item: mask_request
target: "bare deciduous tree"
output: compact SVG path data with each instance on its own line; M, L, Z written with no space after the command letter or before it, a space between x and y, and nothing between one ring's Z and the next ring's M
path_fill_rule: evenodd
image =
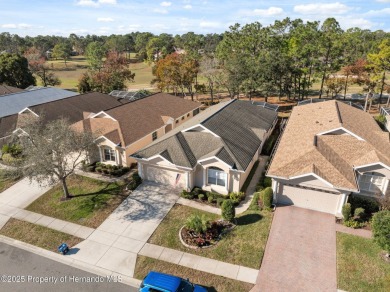
M19 138L23 148L23 153L25 157L25 161L21 167L23 174L31 179L35 180L42 185L53 185L59 182L63 183L64 199L69 199L71 196L68 189L66 180L75 170L93 148L95 138L90 132L79 132L74 130L67 119L62 118L45 124L42 119L37 119L22 129L27 133Z

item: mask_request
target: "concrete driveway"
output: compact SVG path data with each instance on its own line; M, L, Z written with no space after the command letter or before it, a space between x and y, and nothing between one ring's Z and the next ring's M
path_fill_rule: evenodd
M131 277L133 276L137 254L178 199L178 195L179 191L167 186L149 182L145 182L137 188L88 238L74 247L77 252L69 256L81 261Z
M278 207L274 215L273 221L263 260L256 285L252 291L337 291L336 265L336 236L334 219L334 215L309 210L291 206Z

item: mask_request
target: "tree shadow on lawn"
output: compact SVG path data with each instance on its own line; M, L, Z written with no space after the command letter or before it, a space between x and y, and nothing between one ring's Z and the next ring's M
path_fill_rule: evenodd
M96 196L106 194L118 196L127 196L122 190L123 186L117 185L114 187L110 189L109 190L109 186L113 183L107 183L103 188L97 191L83 194L73 195L72 194L72 198L75 198L89 196Z
M260 214L256 213L251 213L253 214L247 214L240 217L236 218L237 222L237 225L241 226L253 224L261 220L264 217Z

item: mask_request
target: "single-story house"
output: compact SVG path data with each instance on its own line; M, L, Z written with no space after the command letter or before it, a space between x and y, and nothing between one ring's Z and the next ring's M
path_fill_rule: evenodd
M40 115L44 123L64 117L68 119L70 123L75 123L103 110L109 109L130 102L128 99L121 99L102 93L92 92L80 95L75 95L57 100L45 102L40 104L32 105L21 109L18 113L2 117L0 117L0 147L9 141L13 133L23 129L23 125L26 116L39 117Z
M290 204L305 208L337 215L341 215L342 207L346 202L350 194L355 194L373 197L385 196L389 187L390 173L390 151L389 132L383 132L370 114L339 101L332 100L327 102L309 104L295 107L292 112L266 175L272 178L272 186L274 193L274 202L281 204Z
M90 131L98 135L97 143L98 145L96 153L92 154L90 158L91 161L98 161L114 165L125 165L129 166L137 161L129 156L146 146L199 113L202 104L164 93L156 93L113 108L92 114L87 118L74 124L75 129L82 131Z
M208 191L213 191L224 194L240 191L252 167L259 157L263 144L277 123L277 112L255 105L248 101L232 100L226 102L222 102L205 110L198 115L141 150L132 155L137 161L139 173L143 179L169 185L183 189L189 190L196 186Z

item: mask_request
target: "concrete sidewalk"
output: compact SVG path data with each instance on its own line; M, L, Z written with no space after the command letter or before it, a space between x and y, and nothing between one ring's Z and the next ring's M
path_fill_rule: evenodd
M199 256L152 244L146 243L140 251L139 254L145 256L157 259L179 265L201 271L221 276L232 279L255 284L259 272L258 270L241 266L223 262L212 259Z

